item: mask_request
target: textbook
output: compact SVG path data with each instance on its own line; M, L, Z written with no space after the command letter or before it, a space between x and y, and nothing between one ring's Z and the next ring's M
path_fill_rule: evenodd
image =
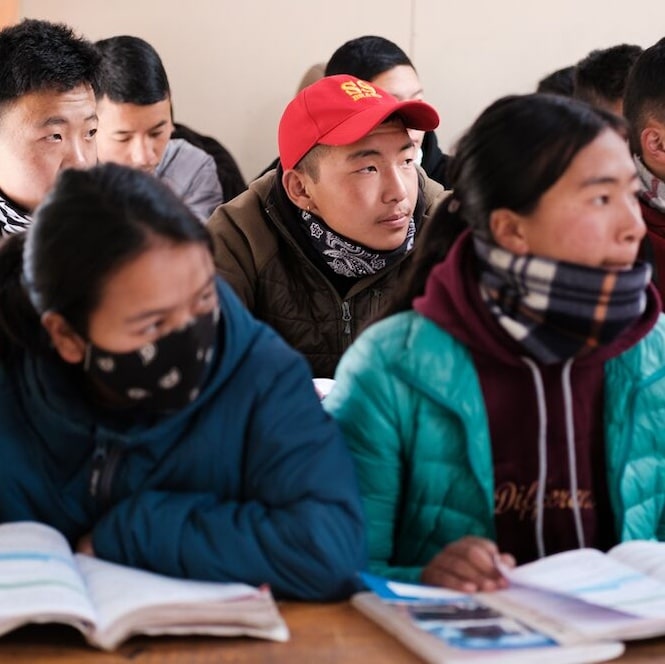
M624 653L624 644L617 641L578 643L565 643L557 640L544 631L516 618L507 611L493 607L485 600L486 594L464 594L443 589L391 581L362 573L363 581L373 592L361 592L353 596L351 602L359 610L394 636L426 662L433 664L551 664L577 664L609 661Z
M607 661L622 654L623 646L620 641L665 635L665 543L650 541L632 541L619 544L606 553L591 549L580 549L553 555L513 569L500 567L509 584L509 588L491 593L463 594L440 588L396 582L365 574L361 575L371 592L360 593L351 598L354 606L389 631L428 662L550 662L565 663Z
M0 635L29 623L63 623L77 628L91 645L110 651L133 635L200 634L223 636L247 636L283 641L289 640L289 633L269 590L238 583L217 583L176 579L103 561L94 557L73 553L64 537L53 528L36 522L18 522L0 525Z

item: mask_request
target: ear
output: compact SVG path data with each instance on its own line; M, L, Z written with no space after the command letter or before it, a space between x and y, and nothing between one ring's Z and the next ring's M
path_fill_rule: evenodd
M530 252L524 229L525 220L522 216L507 208L499 208L491 211L489 223L491 233L497 245L517 255L524 255Z
M75 364L83 361L85 356L86 344L85 340L76 333L62 315L52 311L48 311L43 314L41 318L41 323L47 331L54 346L58 353L64 361Z
M658 122L650 121L640 134L640 143L642 151L642 157L645 164L648 168L658 176L665 171L665 125Z
M310 183L309 176L305 173L291 169L284 172L282 179L283 186L290 200L299 208L303 210L310 210L312 206L312 200L308 192L308 187Z

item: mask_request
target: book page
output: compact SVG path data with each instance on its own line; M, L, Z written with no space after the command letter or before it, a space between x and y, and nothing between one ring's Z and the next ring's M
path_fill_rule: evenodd
M225 635L247 635L280 640L288 640L288 631L268 590L255 588L241 583L217 583L176 579L119 565L88 556L76 554L77 564L86 583L91 600L97 610L97 630L91 642L104 648L112 648L130 635L136 633L158 634L163 633L201 633Z
M511 584L519 584L565 595L592 604L635 616L653 618L665 618L665 584L610 556L594 549L579 549L553 555L513 569L501 569Z
M653 578L665 583L665 543L654 541L635 540L622 543L612 548L608 554L614 559L622 562L644 573Z
M95 618L94 610L88 600L85 586L78 572L68 543L60 533L46 525L33 522L17 522L0 525L0 634L28 622L65 622L80 627L93 623Z

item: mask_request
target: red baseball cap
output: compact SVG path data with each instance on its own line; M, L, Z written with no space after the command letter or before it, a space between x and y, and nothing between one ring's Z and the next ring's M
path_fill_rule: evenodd
M292 168L317 144L336 146L352 144L365 136L392 114L398 114L407 128L429 131L436 128L439 123L439 116L434 108L421 100L400 101L385 91L367 82L346 74L325 77L305 88L288 104L280 120L278 135L280 160L285 170Z

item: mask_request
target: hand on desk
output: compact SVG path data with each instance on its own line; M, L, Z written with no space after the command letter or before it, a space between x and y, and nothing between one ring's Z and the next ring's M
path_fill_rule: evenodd
M423 571L421 578L422 582L431 585L442 586L458 591L468 593L480 591L491 591L507 587L507 582L497 568L497 557L504 566L515 567L515 560L511 554L500 554L495 543L487 539L471 536L466 536L448 545L430 561Z
M92 543L92 535L89 533L84 536L80 538L77 544L76 552L79 553L91 556L95 555L94 549Z

